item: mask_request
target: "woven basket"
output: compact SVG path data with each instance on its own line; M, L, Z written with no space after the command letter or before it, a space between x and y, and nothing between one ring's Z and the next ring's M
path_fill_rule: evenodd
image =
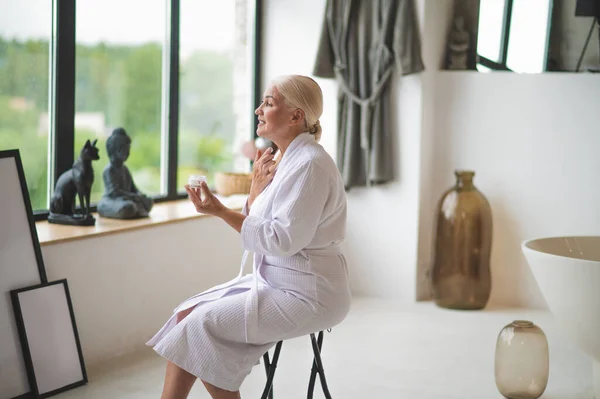
M226 196L237 194L249 194L252 181L252 173L243 173L221 172L215 172L215 188L218 194Z

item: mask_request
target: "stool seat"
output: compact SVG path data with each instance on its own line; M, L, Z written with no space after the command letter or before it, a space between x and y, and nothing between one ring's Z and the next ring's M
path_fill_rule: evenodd
M328 388L320 354L321 352L323 341L323 331L319 331L317 339L314 333L310 334L311 343L314 356L309 383L307 398L312 399L313 397L317 374L319 375L322 388L326 399L331 399L331 395ZM268 350L263 356L263 360L267 376L267 380L261 399L274 399L273 386L273 380L283 341L280 341L276 344L272 360L270 360Z

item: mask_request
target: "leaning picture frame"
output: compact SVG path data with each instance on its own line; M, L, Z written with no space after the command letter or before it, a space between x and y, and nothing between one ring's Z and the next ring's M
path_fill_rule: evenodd
M19 150L0 151L0 399L17 399L36 398L30 386L32 379L31 370L27 369L22 350L10 294L12 290L36 284L42 284L47 282L46 274L24 173Z
M67 279L55 281L11 291L11 297L27 368L31 370L32 381L31 388L36 398L46 398L86 384L88 380L68 285Z

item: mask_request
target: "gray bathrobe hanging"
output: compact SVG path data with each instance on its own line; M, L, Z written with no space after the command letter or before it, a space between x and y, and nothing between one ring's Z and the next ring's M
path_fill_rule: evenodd
M390 95L392 76L397 69L402 76L424 71L421 55L419 28L413 0L328 0L321 34L321 38L313 74L319 77L336 78L339 85L338 100L338 143L337 162L347 187L386 183L394 179L394 170L392 136L397 133L391 129Z

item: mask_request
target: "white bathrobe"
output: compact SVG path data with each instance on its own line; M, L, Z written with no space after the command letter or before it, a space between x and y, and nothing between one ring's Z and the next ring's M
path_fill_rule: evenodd
M241 241L245 251L240 272L237 278L187 299L176 308L173 315L162 328L148 343L157 353L206 382L226 390L236 391L264 353L278 341L305 335L335 326L345 318L349 310L351 301L346 260L340 249L340 245L344 238L346 225L346 195L341 176L333 160L309 133L302 133L290 144L279 164L273 181L255 200L243 223L241 231ZM253 273L242 277L246 254L254 252ZM177 323L177 313L195 307L185 319Z

